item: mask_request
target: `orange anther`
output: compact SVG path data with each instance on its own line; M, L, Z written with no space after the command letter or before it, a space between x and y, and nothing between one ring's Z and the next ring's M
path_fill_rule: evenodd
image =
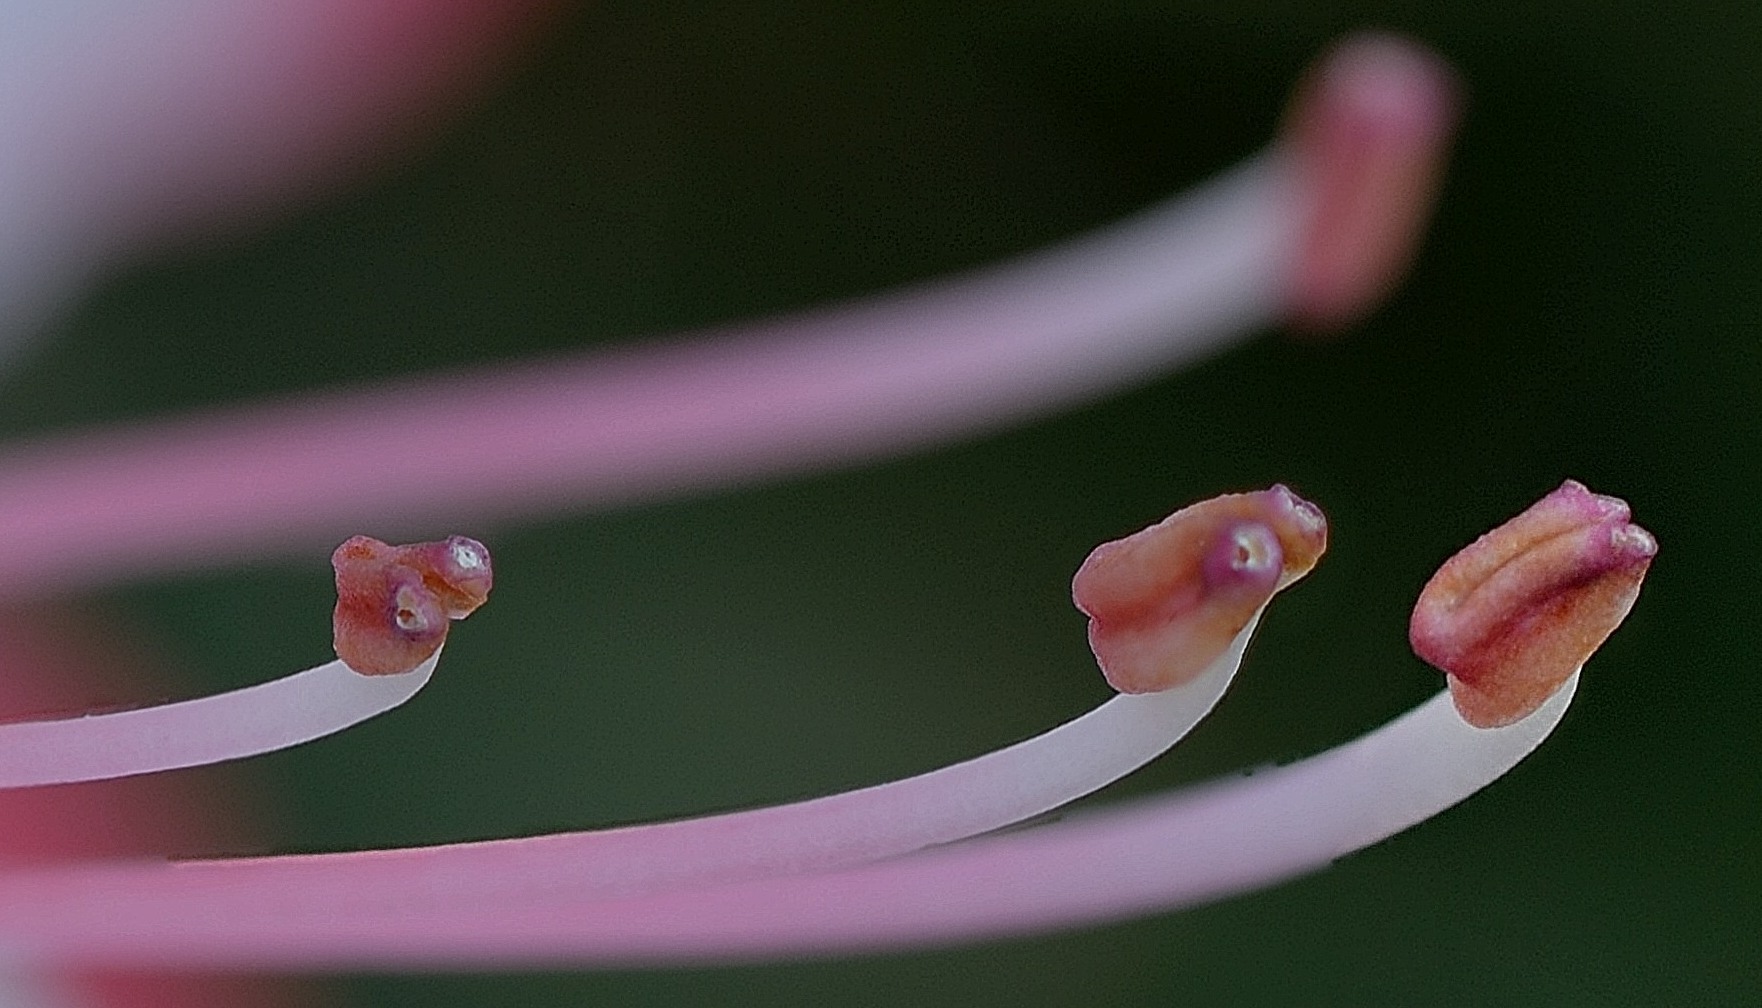
M1627 616L1658 547L1652 535L1630 521L1629 507L1620 499L1594 494L1580 484L1569 480L1526 511L1482 537L1447 561L1425 586L1412 615L1409 638L1417 655L1445 672L1457 710L1469 724L1488 729L1512 723L1530 714L1571 677Z
M1182 509L1154 526L1095 548L1073 579L1073 601L1090 619L1088 637L1107 682L1124 693L1158 692L1191 680L1222 653L1274 593L1309 572L1326 547L1327 524L1320 510L1279 485L1266 491L1217 497Z

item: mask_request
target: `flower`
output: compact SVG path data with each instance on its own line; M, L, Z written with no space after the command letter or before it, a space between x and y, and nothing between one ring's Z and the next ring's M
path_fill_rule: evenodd
M1057 279L1100 272L1097 265L1140 265L1148 225L964 285L786 324L750 337L571 369L505 373L372 392L350 400L25 449L7 484L6 514L21 535L14 584L70 583L171 561L200 562L263 546L267 529L291 542L352 508L381 509L428 522L454 508L527 510L580 494L585 483L604 501L889 450L1002 422L1167 361L1167 323L1139 313L1181 311L1202 338L1264 319L1292 304L1322 304L1315 321L1332 324L1362 309L1349 298L1315 294L1316 277L1366 248L1381 250L1341 286L1377 293L1409 241L1393 223L1360 228L1347 253L1314 238L1330 214L1290 214L1315 196L1309 147L1258 164L1173 216L1181 235L1198 223L1225 222L1183 257L1201 279L1186 302L1145 307L1118 292L1181 287L1173 278L1129 271L1089 297L1095 313L1061 311L1086 300ZM849 873L715 881L735 887L619 891L618 914L599 914L605 893L588 893L592 914L524 902L531 893L492 894L489 904L438 903L402 917L364 912L337 929L332 905L247 904L275 908L271 932L228 927L224 934L162 926L256 870L246 863L159 869L120 865L12 876L6 890L18 909L44 915L15 944L54 959L190 964L382 963L365 933L381 935L395 960L569 961L599 955L567 944L605 933L612 961L681 954L738 956L941 939L975 926L983 933L1107 915L1182 896L1112 892L1102 880L1073 871L1060 882L1074 903L1043 921L1021 906L962 905L972 918L930 920L908 894L947 893L953 880L1012 863L1037 876L1070 860L1069 837L1114 844L1145 825L1118 819L991 840ZM1315 789L1296 784L1391 743L1379 740L1193 806L1236 823L1289 810L1267 796ZM1361 187L1322 184L1315 191L1352 193L1354 204L1411 217L1423 194L1426 170L1388 171L1373 157L1370 178L1392 179L1401 199L1364 199ZM1040 322L1053 332L1154 337L1153 346L1079 347L1076 375L1038 337ZM477 405L455 451L423 458L386 451L415 433L459 423L461 403ZM1399 74L1424 74L1418 105L1437 110L1440 90L1424 60L1381 40L1367 50ZM593 437L545 439L594 381L610 411L585 425ZM1450 722L1434 702L1390 736L1427 743ZM1365 840L1361 821L1350 836L1277 865L1270 874L1306 869ZM1208 874L1179 892L1204 895L1263 880L1266 862L1254 862L1261 874ZM887 912L864 915L888 935L836 926L865 892ZM946 341L902 341L901 333L937 333L940 318L977 339L936 356ZM687 910L711 946L679 948L666 924ZM145 522L69 504L129 496ZM1547 714L1521 721L1524 751L1564 707L1564 698ZM1420 117L1418 150L1436 155L1437 117ZM373 432L372 466L346 464L365 430ZM90 914L97 893L108 907L133 895L140 902L103 920ZM554 446L555 454L503 459L512 444ZM339 862L318 859L293 864L322 882ZM239 461L279 482L241 486ZM313 892L304 882L275 891L291 900ZM1239 835L1208 830L1204 834L1239 850ZM1382 752L1372 758L1412 771L1415 764ZM1004 380L972 394L975 375ZM293 465L317 447L340 453ZM387 856L358 859L372 876ZM1377 143L1338 146L1387 154ZM1303 294L1290 295L1293 260ZM1246 238L1246 269L1233 242ZM427 930L398 931L399 919Z

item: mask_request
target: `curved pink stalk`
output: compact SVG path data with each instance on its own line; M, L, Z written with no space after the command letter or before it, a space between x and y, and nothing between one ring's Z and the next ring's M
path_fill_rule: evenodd
M428 890L392 893L375 909L352 904L346 913L308 897L298 880L256 882L246 871L229 884L191 885L204 866L132 866L16 875L0 893L0 942L53 961L244 968L476 968L520 965L694 963L862 951L976 940L1086 924L1206 901L1302 875L1434 815L1496 779L1539 744L1568 708L1571 683L1533 715L1503 729L1476 729L1460 720L1446 692L1357 741L1289 766L1039 828L976 840L864 867L606 901L527 893L507 902L487 900L475 892L453 901L444 880Z
M403 675L367 677L356 673L339 660L275 680L207 697L109 713L0 725L0 789L109 779L223 762L294 746L338 732L405 703L429 682L439 652Z
M276 888L335 913L369 912L390 902L413 905L439 897L448 902L560 897L597 898L821 870L884 858L1001 828L1053 809L1109 784L1167 751L1209 713L1235 676L1256 619L1192 682L1156 695L1116 697L1091 712L1046 733L977 758L898 781L802 802L736 813L623 828L406 849L194 863L181 866L177 884L218 894ZM253 913L248 901L228 912ZM383 681L355 676L356 683ZM108 886L118 877L104 871Z
M795 316L617 351L394 383L264 408L220 410L186 419L17 445L0 456L0 520L14 543L0 576L0 594L73 584L129 571L219 563L249 551L335 540L363 525L415 533L438 523L616 504L887 454L971 435L1133 384L1279 319L1292 303L1308 316L1345 289L1360 312L1401 266L1390 254L1393 213L1409 246L1424 209L1389 164L1414 165L1412 108L1433 108L1444 72L1411 46L1384 39L1377 46L1349 45L1328 62L1300 103L1293 139L1182 198L1062 246L958 277ZM1365 61L1402 64L1403 73L1355 73ZM1426 137L1442 137L1448 119L1427 120Z
M0 455L0 518L16 547L0 574L0 594L131 570L212 563L275 546L337 540L364 524L400 532L439 521L613 504L898 451L969 434L1099 394L1201 354L1276 317L1294 239L1289 165L1275 156L1258 159L1182 199L1099 233L1003 266L835 308L633 349L402 382L266 408L220 411L184 420L16 446Z
M248 793L232 771L216 770L201 774L169 775L66 787L0 791L0 861L8 872L22 867L75 864L83 860L151 855L183 856L250 847L261 842L238 798ZM90 704L123 689L154 688L137 648L138 643L81 614L40 609L8 609L0 620L0 708L6 716ZM123 972L86 973L46 972L8 948L0 948L0 1004L13 1008L265 1008L315 1003L287 980Z

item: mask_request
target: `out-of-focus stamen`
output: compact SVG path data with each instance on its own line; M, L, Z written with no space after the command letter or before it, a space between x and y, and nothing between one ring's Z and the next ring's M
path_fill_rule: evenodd
M1349 39L1320 60L1300 89L1289 112L1287 136L1296 153L1307 197L1307 228L1302 239L1292 294L1293 324L1312 330L1335 330L1352 324L1376 306L1405 272L1430 213L1457 117L1459 87L1448 67L1433 53L1396 35L1366 34Z
M0 460L0 526L12 532L0 595L36 592L136 571L212 564L274 548L302 548L366 521L403 529L616 504L885 455L988 431L1139 383L1286 318L1314 327L1342 326L1367 310L1397 278L1425 219L1453 118L1454 90L1440 61L1413 43L1373 35L1348 42L1326 58L1294 103L1283 138L1266 152L1184 195L1105 228L1012 261L842 304L605 353L407 380L277 407L240 409L14 446ZM427 443L435 431L448 431L446 452L388 452L387 443Z

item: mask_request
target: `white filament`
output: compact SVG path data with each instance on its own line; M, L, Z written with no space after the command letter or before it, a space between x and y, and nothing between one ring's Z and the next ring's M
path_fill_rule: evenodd
M853 868L609 899L545 890L498 901L472 889L391 892L342 914L322 900L305 900L298 880L217 872L203 885L200 865L112 865L12 873L0 895L0 940L54 960L136 966L309 969L690 964L857 952L965 942L1071 927L1201 903L1298 877L1437 814L1498 778L1535 748L1564 716L1576 677L1535 713L1511 726L1487 730L1467 726L1444 693L1354 742L1289 766L1035 828L974 840Z
M334 733L405 703L428 682L439 656L439 651L411 672L387 676L358 675L339 660L269 682L201 698L111 713L0 725L0 789L107 779L216 763L283 749Z

